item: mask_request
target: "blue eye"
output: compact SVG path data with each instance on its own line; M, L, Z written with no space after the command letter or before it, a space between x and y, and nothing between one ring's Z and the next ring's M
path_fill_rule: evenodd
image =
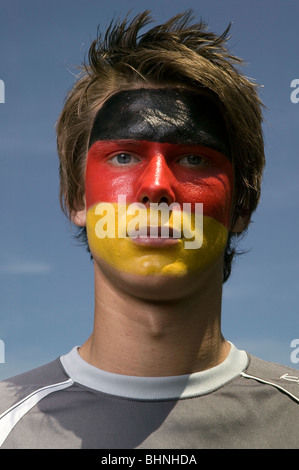
M203 168L207 167L209 163L206 159L199 155L187 155L183 157L177 162L184 166L190 167Z
M109 162L117 166L124 166L133 165L137 163L139 163L140 160L134 156L130 154L122 152L122 153L117 154L110 158Z

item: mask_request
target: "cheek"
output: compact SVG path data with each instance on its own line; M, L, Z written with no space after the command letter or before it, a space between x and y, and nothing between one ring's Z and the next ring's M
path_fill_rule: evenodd
M221 173L208 177L202 178L191 183L182 183L179 185L178 198L178 202L182 203L186 202L193 203L199 202L203 203L203 212L205 216L214 218L218 222L222 224L227 228L229 227L232 198L233 188L233 175L231 169L230 171Z
M132 171L121 175L112 167L91 161L87 161L85 185L86 189L86 203L87 209L96 204L103 201L112 203L117 202L119 195L127 196L126 197L128 201L134 201L134 194L136 194L136 182L137 178L136 171Z

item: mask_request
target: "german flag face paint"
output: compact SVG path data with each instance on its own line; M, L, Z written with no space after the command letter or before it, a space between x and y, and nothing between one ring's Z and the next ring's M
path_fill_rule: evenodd
M184 90L163 88L159 89L137 89L119 92L108 99L97 113L92 129L87 160L86 177L87 232L90 249L95 259L102 259L115 269L141 275L163 275L182 276L193 271L199 272L217 261L225 249L230 219L233 185L233 171L230 159L228 141L223 120L215 104L208 97Z

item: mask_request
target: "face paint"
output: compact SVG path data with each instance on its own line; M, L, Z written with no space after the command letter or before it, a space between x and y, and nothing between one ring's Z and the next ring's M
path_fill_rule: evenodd
M117 93L107 100L96 115L90 137L89 148L97 141L130 140L140 140L164 143L197 144L215 149L223 153L229 158L229 147L227 135L223 119L217 107L212 100L204 95L196 94L187 90L171 89L140 89L124 91Z
M158 274L183 275L191 271L199 271L217 260L225 248L229 223L233 181L233 173L228 151L228 144L223 122L215 106L204 97L184 91L164 89L147 89L121 92L113 96L106 102L97 114L91 134L86 171L87 232L90 248L94 256L104 259L107 263L119 270L144 275ZM96 228L100 220L98 203L102 202L113 203L115 222L119 221L119 215L127 209L117 203L119 196L125 197L127 205L138 202L146 204L166 201L169 205L175 202L182 207L186 203L191 205L191 221L194 225L194 208L196 203L203 203L203 238L201 247L195 250L186 248L182 239L169 239L162 243L161 239L155 242L147 239L138 243L130 238L120 238L117 231L115 237L98 238Z

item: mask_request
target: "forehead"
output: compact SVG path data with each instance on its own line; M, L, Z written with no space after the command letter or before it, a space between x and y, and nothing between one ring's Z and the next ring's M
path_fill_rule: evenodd
M229 151L228 137L223 118L217 106L209 96L182 89L160 88L162 89L146 88L120 91L107 99L98 112L95 118L90 136L89 147L96 141L101 140L133 139L157 142L180 143L199 145L205 145L216 149L228 155Z

